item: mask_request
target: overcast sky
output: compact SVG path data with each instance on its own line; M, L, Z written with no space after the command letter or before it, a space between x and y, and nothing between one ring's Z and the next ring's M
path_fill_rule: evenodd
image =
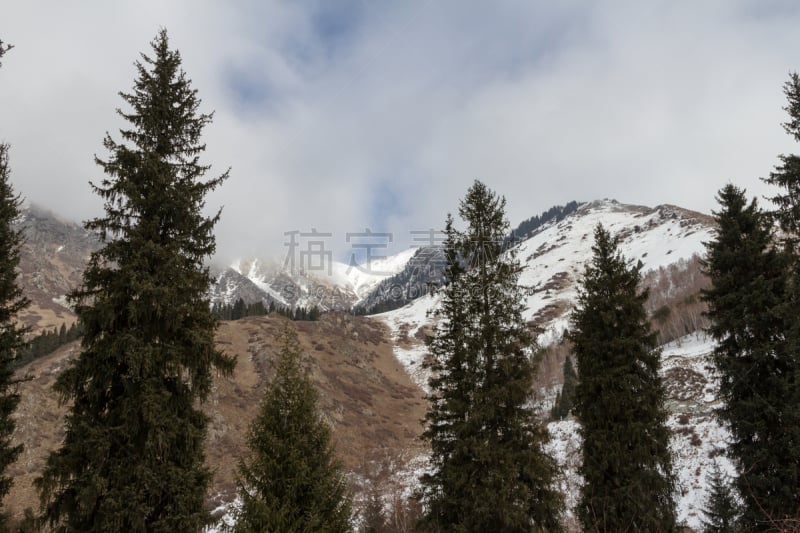
M162 26L166 28L207 111L215 110L215 122L206 129L206 159L218 173L231 166L231 178L207 200L210 208L225 206L217 232L220 261L238 256L286 254L284 231L331 232L327 247L340 258L350 251L346 232L392 231L396 251L409 244L410 232L440 226L475 178L506 196L512 225L557 203L604 198L645 205L669 203L707 212L715 207L714 193L729 180L760 196L770 191L757 179L768 174L782 152L800 152L779 125L785 118L782 88L789 72L800 68L800 4L792 1L606 2L321 0L317 1L50 1L4 0L0 12L0 38L15 45L0 68L0 139L11 143L12 183L25 198L79 221L100 214L101 204L87 185L103 176L92 155L106 156L100 141L107 130L115 135L121 124L114 110L124 104L117 93L132 88L134 62Z

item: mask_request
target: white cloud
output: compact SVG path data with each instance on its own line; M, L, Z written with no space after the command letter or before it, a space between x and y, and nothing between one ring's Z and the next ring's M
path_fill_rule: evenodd
M91 156L102 155L101 137L121 125L113 110L122 103L116 92L128 90L135 74L132 63L161 26L167 27L208 110L216 110L215 121L207 130L207 159L218 172L232 166L231 179L209 198L209 208L226 205L218 230L220 255L283 252L283 231L316 229L336 233L331 243L340 256L349 252L343 234L365 228L393 230L401 241L411 231L441 224L473 179L480 178L508 198L509 216L514 223L557 203L606 197L642 204L672 203L706 211L714 208L713 193L729 179L761 195L767 190L756 178L767 174L781 152L798 151L781 131L783 96L780 88L789 71L800 68L798 56L800 13L790 4L748 2L604 4L505 1L491 4L423 1L398 3L342 2L334 11L327 2L50 2L9 1L4 8L2 38L16 45L0 70L0 137L12 143L12 176L20 193L71 218L84 219L99 213L100 203L90 192L86 181L102 177Z

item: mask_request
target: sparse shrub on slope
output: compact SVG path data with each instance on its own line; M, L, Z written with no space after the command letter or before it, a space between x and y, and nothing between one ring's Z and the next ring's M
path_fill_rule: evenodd
M694 332L704 330L710 323L706 315L707 306L700 296L701 292L709 286L709 279L702 269L702 259L697 255L693 255L689 260L682 259L675 263L649 272L643 276L641 285L648 288L649 296L645 306L650 316L653 327L657 333L657 341L659 345L667 343Z

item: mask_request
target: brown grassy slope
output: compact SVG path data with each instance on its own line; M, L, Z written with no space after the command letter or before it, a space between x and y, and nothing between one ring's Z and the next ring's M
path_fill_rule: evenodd
M399 454L420 445L416 440L424 412L423 395L410 380L394 357L386 328L376 320L336 313L324 315L318 322L293 322L306 355L311 376L319 391L321 412L332 426L336 448L346 470L357 471L369 460L388 454ZM213 503L228 501L233 498L236 461L246 451L244 440L248 425L256 413L266 385L274 374L278 336L287 320L273 315L268 317L252 317L221 324L217 337L219 347L239 359L232 378L217 377L213 391L204 407L211 419L206 446L207 462L216 471L210 495ZM26 450L10 470L16 482L5 502L6 508L18 516L26 506L37 506L37 499L31 484L40 471L49 452L58 446L62 434L61 425L65 409L58 407L58 399L50 387L69 359L78 352L77 342L21 369L31 380L21 385L22 400L17 413L18 427L15 438L25 444Z

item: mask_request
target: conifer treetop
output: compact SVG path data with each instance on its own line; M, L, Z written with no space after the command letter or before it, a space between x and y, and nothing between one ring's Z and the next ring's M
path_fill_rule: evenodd
M788 249L792 253L800 238L800 157L796 154L783 154L779 156L780 162L767 178L763 178L764 182L779 187L781 190L769 198L776 208L771 214L777 219L781 226L788 234L783 240ZM798 142L800 142L800 75L796 72L791 72L783 88L788 104L783 108L788 113L788 120L782 124L783 129Z
M172 236L183 252L199 263L216 250L211 230L219 219L220 211L210 218L204 218L201 213L205 205L205 195L216 188L229 177L229 169L218 177L205 181L200 181L211 167L200 163L200 156L207 146L200 140L204 127L212 121L213 113L199 113L201 101L182 68L180 51L170 49L166 30L162 29L151 44L152 56L143 53L135 65L138 74L131 93L118 93L129 104L130 110L116 110L132 127L118 131L124 142L118 143L107 133L102 144L112 156L106 160L94 157L107 176L98 185L92 184L93 190L105 200L106 216L87 222L87 228L98 232L104 241L109 236L127 236L131 228L148 215L159 215L192 230L190 236L175 232ZM157 195L159 200L158 213L153 213L153 198ZM136 175L131 175L131 167L136 167Z

